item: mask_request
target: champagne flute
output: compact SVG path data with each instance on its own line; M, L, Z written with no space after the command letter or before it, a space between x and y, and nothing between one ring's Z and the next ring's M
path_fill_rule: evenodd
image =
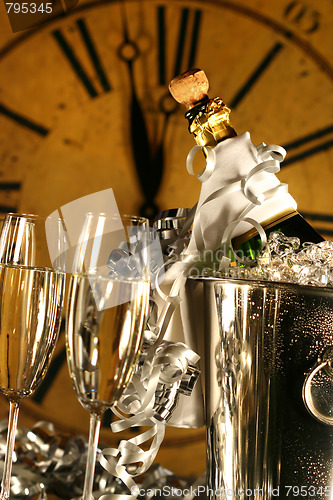
M90 425L87 460L82 500L91 500L92 496L96 456L100 430L101 418L105 411L117 403L128 384L137 360L142 341L148 310L150 285L148 267L148 246L149 224L147 219L132 216L116 217L109 217L104 214L87 214L75 253L73 269L69 290L67 316L67 357L69 370L77 397L82 405L90 414Z
M36 389L42 380L48 368L58 335L60 326L64 292L65 274L61 266L65 251L66 240L62 219L32 215L7 214L4 220L0 237L0 390L9 399L9 416L6 453L1 487L0 500L9 499L12 462L20 400L30 396Z

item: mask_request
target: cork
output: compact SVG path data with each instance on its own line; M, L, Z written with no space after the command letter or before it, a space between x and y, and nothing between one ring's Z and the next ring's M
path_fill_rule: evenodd
M187 109L191 109L199 103L208 100L209 81L204 71L200 69L192 69L174 78L169 85L169 90L175 100L184 105Z

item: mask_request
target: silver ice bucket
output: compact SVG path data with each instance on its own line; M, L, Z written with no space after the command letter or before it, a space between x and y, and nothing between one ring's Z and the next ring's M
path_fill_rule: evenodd
M305 497L314 499L333 498L333 366L333 290L307 286L245 280L205 278L190 278L187 282L187 296L191 313L192 329L196 332L198 349L203 358L203 363L208 462L207 467L209 497L224 500L237 500Z

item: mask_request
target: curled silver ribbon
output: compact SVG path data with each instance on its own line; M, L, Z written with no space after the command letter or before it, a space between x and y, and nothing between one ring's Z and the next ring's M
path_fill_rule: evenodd
M206 249L201 227L200 212L203 206L229 193L239 191L243 191L244 196L248 199L249 203L237 219L231 222L227 227L222 237L222 248L231 249L237 261L243 262L234 251L231 244L232 236L233 232L238 225L243 222L247 222L254 226L257 230L262 240L263 245L267 243L266 235L260 224L248 215L253 208L257 205L261 205L265 201L288 191L288 184L282 183L258 195L255 194L252 188L256 182L256 176L264 172L274 174L278 173L280 169L280 164L285 158L286 152L283 147L276 145L268 145L261 143L257 148L258 154L262 161L252 168L245 178L218 189L209 195L197 209L192 231L193 236L197 247L200 252ZM207 155L205 170L197 176L201 182L205 182L213 173L215 166L215 156ZM194 146L187 156L187 168L190 173L194 175L192 163L196 152L202 147L198 146ZM228 267L230 263L230 259L226 256L220 261L220 269ZM210 151L215 151L208 148L204 148Z
M215 150L208 146L204 147L199 145L195 145L190 151L187 157L186 162L186 167L188 172L192 175L196 176L199 181L203 183L203 182L207 181L212 174L215 168L216 159ZM206 155L206 164L204 169L199 174L195 175L193 168L193 161L196 154L199 150L203 150Z
M180 300L179 292L185 277L181 273L173 286L171 292L168 296L164 295L159 287L159 281L160 275L172 260L171 255L180 253L181 249L185 243L189 226L180 224L176 232L168 232L162 231L161 235L169 238L168 244L163 246L164 250L168 255L160 268L156 270L155 285L165 304L158 317L155 302L151 299L151 310L148 324L149 330L145 331L144 349L129 386L116 407L111 409L118 418L117 422L112 422L111 427L115 433L131 427L143 426L151 428L130 439L120 441L118 448L109 448L103 449L99 461L104 470L124 484L128 490L132 490L136 485L133 478L143 474L151 465L164 438L166 421L170 418L177 405L180 392L189 396L200 373L194 366L199 357L185 345L180 343L174 344L163 342L163 338L171 317ZM112 272L116 272L119 261L122 257L122 252L119 260L118 255L110 255L108 265ZM147 450L143 448L146 444L149 440L150 444ZM182 239L182 244L178 246L177 238ZM176 236L175 240L171 241L170 236ZM161 229L165 229L164 225L160 223ZM122 492L120 498L125 498Z
M261 143L257 148L258 153L263 161L255 166L248 174L245 179L241 181L241 187L245 196L250 202L237 219L228 225L222 237L222 247L231 249L235 258L238 262L245 263L234 251L232 245L232 234L235 228L242 222L248 222L257 230L262 242L263 248L267 243L267 238L264 230L259 222L247 216L256 205L261 205L265 201L288 191L288 184L281 183L275 187L264 192L257 196L252 192L251 187L255 182L255 176L263 172L274 174L280 172L280 164L284 159L286 154L286 150L280 146L276 145L268 145ZM228 266L227 260L223 259L220 264L220 269Z
M133 499L133 491L137 486L133 478L142 474L148 470L155 458L164 437L166 421L170 418L177 404L177 400L180 392L189 396L200 372L194 366L200 357L182 343L161 342L158 346L154 345L148 351L140 370L133 375L130 385L115 409L111 409L119 419L110 425L114 432L119 432L127 428L140 426L151 427L148 430L130 439L120 441L118 448L107 448L102 451L99 461L103 468L122 482L132 494L126 496ZM149 440L150 444L147 450L142 448ZM111 499L108 495L104 495L103 500ZM122 494L122 499L127 497Z
M69 499L82 496L83 481L85 470L87 442L82 436L66 436L56 433L53 424L49 422L38 422L31 428L19 426L17 430L17 434L11 483L11 498L38 498L38 500L47 500L48 494L52 494L64 499ZM189 489L193 483L191 478L178 477L170 471L158 464L154 464L149 471L143 474L137 479L135 488L140 490L140 498L149 498L149 494L152 490L167 488ZM97 463L93 490L95 498L112 495L113 500L117 497L122 498L127 495L127 487L117 478L113 477ZM0 457L3 461L5 450L7 428L8 422L4 419L0 424ZM132 494L129 498L135 498Z
M68 499L82 494L83 481L84 477L87 446L87 440L81 436L65 436L56 433L52 422L37 422L31 429L19 425L16 436L15 450L11 483L11 497L32 497L39 494L39 500L47 500L47 493L55 494L61 498ZM0 458L4 459L7 428L8 422L3 420L0 424ZM101 468L96 471L95 487L97 489L101 475Z

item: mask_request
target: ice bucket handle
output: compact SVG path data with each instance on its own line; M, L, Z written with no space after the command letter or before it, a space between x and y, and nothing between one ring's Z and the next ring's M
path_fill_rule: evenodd
M317 362L307 375L304 382L302 391L302 395L305 406L310 414L319 421L327 425L333 426L333 411L331 416L325 415L317 408L312 395L312 385L314 385L314 379L317 374L322 370L324 370L325 374L332 378L332 384L333 382L333 346L330 346L325 349L323 356L318 358ZM333 410L333 396L331 406ZM318 380L316 386L318 390ZM325 390L323 387L323 391Z

